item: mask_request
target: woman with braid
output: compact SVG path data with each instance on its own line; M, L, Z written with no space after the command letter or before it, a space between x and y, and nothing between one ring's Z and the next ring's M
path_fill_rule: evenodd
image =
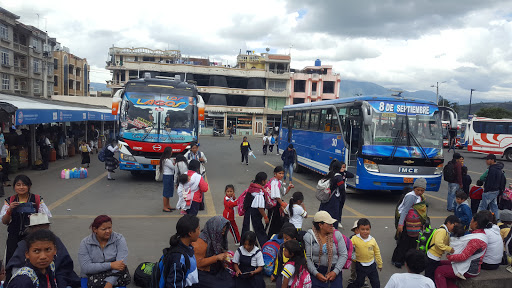
M315 214L313 222L313 228L309 230L304 237L304 241L306 248L307 267L311 275L312 285L313 288L328 287L342 287L342 269L348 257L346 246L343 236L339 231L332 228L337 219L333 219L327 211L320 211Z

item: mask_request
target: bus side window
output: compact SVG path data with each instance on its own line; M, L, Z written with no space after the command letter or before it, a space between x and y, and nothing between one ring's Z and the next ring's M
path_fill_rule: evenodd
M295 115L294 128L296 129L300 129L301 127L301 118L302 112L300 111L295 111Z
M512 124L509 124L508 127L508 133L506 134L512 134ZM468 128L469 130L469 125Z
M331 109L332 115L331 128L331 132L337 132L339 133L341 131L339 125L338 119L338 115L336 111L336 110Z
M327 109L323 109L321 110L320 121L319 130L322 131L327 131L326 128Z
M302 112L302 120L301 125L302 129L309 129L309 122L310 110L307 110Z
M318 130L319 123L320 117L320 110L312 110L310 116L311 114L309 129L314 131Z
M282 115L282 127L287 127L288 117L288 112L283 112Z
M333 117L333 113L332 109L328 109L326 115L325 129L323 130L326 132L332 132L333 127L331 122Z

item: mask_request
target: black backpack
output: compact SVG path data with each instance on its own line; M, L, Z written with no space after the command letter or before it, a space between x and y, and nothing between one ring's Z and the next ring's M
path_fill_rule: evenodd
M455 168L455 166L452 161L450 161L444 166L443 171L443 179L448 182L452 183L456 181Z
M152 273L156 263L152 262L141 262L143 263L139 264L134 273L134 284L139 287L148 288L152 287L151 286Z
M155 263L151 274L151 283L150 288L165 288L165 282L170 270L169 266L169 262L171 255L177 253L184 256L186 269L188 271L191 265L189 257L186 250L179 246L175 246L177 247L167 248L163 250L163 254L158 262Z

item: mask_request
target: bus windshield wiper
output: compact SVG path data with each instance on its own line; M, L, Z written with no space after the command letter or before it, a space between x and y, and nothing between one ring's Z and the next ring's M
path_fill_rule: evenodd
M393 150L390 156L390 160L393 160L394 156L395 155L399 144L404 137L403 133L404 131L403 126L404 122L402 120L401 129L397 131L397 133L393 142Z
M414 143L415 143L422 153L427 162L430 162L430 158L422 146L414 135L410 130L409 132L409 136Z
M141 140L145 140L153 130L155 126L154 122L153 124L149 130L147 130L149 131L145 133Z

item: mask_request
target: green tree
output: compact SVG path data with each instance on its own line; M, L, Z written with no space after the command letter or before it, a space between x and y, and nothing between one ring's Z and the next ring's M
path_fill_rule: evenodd
M477 116L497 119L508 118L512 118L512 113L505 109L500 107L486 107L482 108L477 112L476 113Z
M460 113L460 106L459 106L458 102L454 102L450 101L449 100L445 98L440 95L439 94L439 99L438 106L450 107L450 108L454 109L455 112Z

